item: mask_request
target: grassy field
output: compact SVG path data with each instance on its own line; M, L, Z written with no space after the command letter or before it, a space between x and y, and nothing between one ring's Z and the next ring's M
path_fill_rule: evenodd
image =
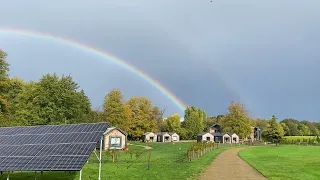
M279 146L273 146L252 148L241 150L239 154L241 158L242 158L271 180L318 180L320 176L320 146L308 146L286 145L281 145Z
M110 154L106 152L103 153L102 174L102 179L129 180L137 179L141 180L154 179L152 180L173 179L195 179L212 161L214 157L224 150L233 147L221 147L208 153L196 160L188 161L186 153L188 148L191 144L190 142L170 144L172 143L143 143L135 142L129 146L129 151L132 153L126 152L122 152L118 154L118 159L116 162L112 162L112 158ZM37 179L42 180L79 180L79 173L59 172L44 172L41 177L39 172ZM90 180L98 178L98 163L94 154L89 158L89 162L84 167L82 177L83 180ZM28 172L17 172L9 175L11 180L23 180L34 179L34 172L26 173ZM151 159L150 168L148 171L148 160L151 152ZM6 174L0 176L0 180L6 180ZM152 149L146 149L141 146L147 146L145 145L152 147ZM143 153L137 158L136 153Z

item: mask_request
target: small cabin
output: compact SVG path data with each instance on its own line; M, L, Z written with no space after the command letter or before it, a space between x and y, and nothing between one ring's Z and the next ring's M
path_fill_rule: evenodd
M103 148L104 150L115 149L123 149L126 147L127 143L127 133L120 129L121 128L115 127L111 127L106 130L106 132L102 135L104 136L103 143Z
M173 132L161 132L157 133L157 142L178 142L180 139L179 135L177 133Z
M239 136L237 134L233 133L227 133L230 135L231 139L231 143L233 143L238 144L239 142Z
M214 142L217 143L231 143L231 136L227 133L223 133L219 132L217 133L211 133L214 137Z
M143 142L156 142L157 140L157 135L155 133L151 132L146 132L148 133L144 133L142 137Z
M197 135L197 142L198 142L208 141L206 142L212 141L210 142L214 141L214 136L208 132L204 132Z

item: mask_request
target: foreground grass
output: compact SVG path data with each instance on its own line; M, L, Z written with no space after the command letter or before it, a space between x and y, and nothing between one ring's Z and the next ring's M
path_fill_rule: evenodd
M273 146L252 148L241 150L239 154L241 158L247 161L251 165L271 180L318 180L320 176L320 146L307 146L285 145L281 145L279 146Z
M134 153L131 154L127 152L122 152L118 154L118 160L113 163L110 154L103 152L102 176L101 179L132 180L138 179L141 180L147 180L151 179L155 180L170 179L196 179L201 172L206 168L219 153L227 149L236 147L221 147L210 152L198 159L191 161L191 162L187 160L186 152L191 143L177 143L173 144L169 143L141 143L135 142L134 145L129 146L129 150ZM79 180L79 173L59 172L44 172L42 176L38 173L37 180ZM94 154L90 158L88 163L84 166L82 177L83 180L90 180L98 178L98 163ZM10 174L10 179L15 180L28 180L34 179L34 172L29 173L25 172L22 173L19 172ZM150 168L148 171L148 160L151 152ZM6 174L0 176L0 180L6 180ZM151 146L153 149L146 149L140 146ZM139 152L142 153L140 157L136 157L135 152Z

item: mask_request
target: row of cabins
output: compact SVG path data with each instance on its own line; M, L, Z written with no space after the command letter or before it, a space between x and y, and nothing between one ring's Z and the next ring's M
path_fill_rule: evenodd
M126 146L128 141L127 140L127 133L117 127L109 127L104 134L103 143L103 148L104 150L113 149L124 149ZM152 132L148 132L144 134L143 134L142 138L144 142L177 142L181 139L180 138L178 134L174 132L160 132L156 134ZM100 144L97 145L100 146Z
M198 142L207 141L209 141L217 143L240 143L240 139L238 135L236 133L228 132L222 132L219 124L215 124L210 127L209 128L208 132L205 132L198 134L197 139ZM248 141L252 142L253 141L257 141L261 140L261 129L257 127L252 127L252 131L249 137L244 139L244 141Z
M216 124L209 128L209 132L206 132L198 134L197 141L200 142L205 141L209 141L217 143L239 143L240 140L238 135L234 133L222 132L221 131L220 125ZM103 150L114 149L124 149L127 144L127 133L119 128L115 127L109 127L104 134L103 143ZM177 133L173 132L160 132L158 133L148 132L143 134L142 138L143 142L180 142L180 137ZM261 130L257 127L253 127L252 126L253 130L250 136L251 137L244 139L248 141L261 140Z
M142 138L143 142L178 142L180 139L179 135L177 133L173 132L160 132L158 133L148 132L144 134L143 134Z
M237 134L233 133L213 133L206 132L198 134L197 139L198 142L207 141L218 143L239 143L239 136Z

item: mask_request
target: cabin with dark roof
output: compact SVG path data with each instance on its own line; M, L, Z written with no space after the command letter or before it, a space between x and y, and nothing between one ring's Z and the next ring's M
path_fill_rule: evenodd
M214 142L217 143L231 143L231 136L227 133L218 132L216 133L211 133L214 137Z
M158 133L157 134L157 142L178 142L180 139L178 134L174 132L160 132Z

